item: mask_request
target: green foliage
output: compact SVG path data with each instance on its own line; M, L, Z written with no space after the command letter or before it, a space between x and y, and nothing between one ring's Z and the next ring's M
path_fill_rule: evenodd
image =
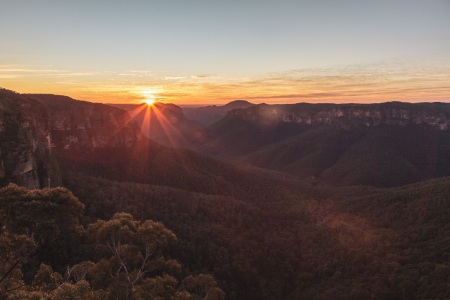
M51 266L41 263L41 264L38 270L35 274L32 283L33 288L42 292L49 293L59 287L64 281L60 273L54 272Z
M64 233L75 232L80 230L78 221L83 212L84 205L77 199L66 189L62 188L38 190L28 190L12 184L0 190L0 209L3 213L5 217L5 226L15 233L20 234L29 233L41 244L43 244L54 241Z
M103 291L93 291L90 287L89 283L84 280L74 283L64 283L60 286L51 294L50 298L57 300L67 300L76 299L83 300L81 299L94 300L98 300L105 299L106 293Z
M59 188L38 190L28 190L12 184L0 190L0 214L4 215L4 226L12 233L20 235L26 234L33 238L40 246L35 253L35 261L30 262L31 271L38 266L40 262L52 265L58 266L58 271L62 272L62 266L66 263L72 264L78 259L82 251L80 243L82 236L82 228L79 223L79 221L83 214L84 205L69 191L63 188Z
M144 222L135 221L130 214L121 213L117 213L108 221L98 221L88 227L87 232L88 236L97 244L97 249L100 259L98 267L94 265L92 268L97 282L102 283L101 287L109 291L111 297L116 294L121 298L125 297L128 298L133 294L137 286L141 284L144 278L150 274L164 274L173 270L173 262L164 257L163 253L168 247L176 245L176 236L160 223L148 220ZM179 273L180 266L174 269ZM123 287L117 291L117 286Z
M0 298L6 299L197 299L196 292L190 292L178 282L182 275L181 263L169 256L170 249L177 246L177 236L161 223L150 220L141 221L135 220L129 213L117 213L107 221L99 220L89 225L86 231L78 223L83 213L83 205L67 190L62 188L38 190L28 190L11 185L0 190L0 213L3 221L0 239ZM67 246L69 242L61 237L74 231L86 239L80 238L81 246L92 250L78 255L85 255L84 259L67 266L74 259L51 260L54 266L44 263L45 254L55 252L61 243ZM207 280L197 281L198 290L214 295L222 296L208 299L222 299L224 294L210 275ZM32 281L24 281L23 270L28 270L32 264L39 264L39 268L32 270ZM54 270L53 266L65 271L63 274ZM40 237L36 242L32 236ZM9 230L14 226L14 231Z
M183 280L179 290L186 291L190 293L195 300L205 299L208 300L215 300L224 299L225 295L221 289L217 287L217 283L211 275L204 274L200 274L196 276L189 276L184 279Z
M393 297L409 299L426 295L430 298L447 297L445 289L446 271L442 272L448 265L448 235L450 187L448 178L395 189L380 189L364 187L335 188L323 186L307 187L302 183L297 186L287 182L284 186L277 182L278 197L267 196L264 188L254 190L254 197L229 197L202 194L170 187L110 181L71 173L66 175L65 182L80 198L85 199L87 213L91 216L111 217L115 211L127 211L142 219L150 218L161 221L177 234L180 246L171 253L177 256L193 274L212 273L229 299L343 299L386 298ZM165 281L160 278L148 282L147 290L159 290ZM105 275L110 270L105 267ZM194 290L182 290L190 293Z
M170 149L147 140L123 148L114 143L104 148L64 150L60 146L56 151L65 184L84 204L66 189L28 190L12 185L0 190L0 298L15 299L223 299L225 290L228 299L448 299L450 274L450 203L450 180L446 178L394 189L359 187L338 188L311 185L288 176L242 165L225 163L189 151ZM363 130L298 127L294 124L275 127L269 122L248 126L245 122L235 121L232 127L222 122L214 126L218 130L230 130L223 136L228 144L214 144L227 155L251 154L242 158L264 166L307 176L312 175L336 183L368 183L383 186L448 174L450 140L447 132L416 126L392 128L385 126ZM0 136L4 174L10 176L13 163L26 153L38 158L38 177L46 177L49 160L55 159L43 147L32 151L33 123L28 131L17 124L21 118L29 117L48 125L45 110L27 116L18 106L22 96L0 90L2 111L5 129ZM74 109L79 106L73 100L41 95L35 97L56 109ZM68 132L53 132L53 141L62 141ZM108 114L100 113L92 120L101 124ZM0 183L5 185L11 177L6 177ZM119 117L124 112L114 110Z
M11 233L10 231L3 226L1 229L0 240L0 299L6 295L16 295L21 293L25 285L23 281L23 274L21 270L21 267L28 262L30 258L37 246L35 241L28 235L24 234L20 235Z
M164 276L158 276L145 279L136 289L136 293L135 295L137 299L147 299L150 297L153 299L177 299L180 295L178 291L177 292L178 281L177 279L167 274L162 275ZM191 295L187 294L184 296L188 297Z

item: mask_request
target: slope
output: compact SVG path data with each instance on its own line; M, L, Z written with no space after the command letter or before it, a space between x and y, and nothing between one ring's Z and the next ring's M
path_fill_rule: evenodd
M136 122L141 128L143 134L147 137L157 142L171 147L182 148L192 148L201 141L203 133L203 126L196 122L188 119L185 117L181 108L173 104L168 104L157 102L151 105L143 104L138 105L128 104L109 104L112 106L120 108L128 111L130 115L131 120Z
M64 182L86 205L86 212L90 218L107 218L116 211L127 211L143 219L151 218L162 222L180 238L180 252L176 253L190 272L211 272L218 280L220 286L230 299L368 299L448 298L447 282L450 278L448 250L450 246L448 239L450 207L449 178L439 179L400 188L382 189L364 187L340 188L286 185L278 187L278 195L270 197L265 201L257 201L267 191L256 189L252 198L209 195L171 187L111 181L75 173L66 173Z
M243 109L248 108L254 105L254 104L244 100L236 100L220 106L214 105L202 107L192 107L186 106L182 107L185 115L188 119L192 120L204 125L210 125L216 122L225 117L227 113L235 109Z
M365 184L379 186L396 186L431 178L450 175L450 132L448 128L450 105L440 103L418 104L396 103L369 105L299 104L293 105L259 105L248 109L231 111L225 118L208 128L204 144L198 149L204 153L218 157L244 161L262 167L281 171L303 177L313 177L325 182L340 185Z

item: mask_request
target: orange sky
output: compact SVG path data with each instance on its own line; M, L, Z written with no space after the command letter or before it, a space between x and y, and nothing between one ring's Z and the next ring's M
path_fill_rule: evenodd
M223 104L236 99L244 99L257 103L335 102L432 101L450 101L450 2L446 0L426 1L421 0L333 1L250 0L246 1L175 0L167 1L124 1L22 0L18 1L3 1L0 11L0 86L21 93L48 93L68 95L76 99L108 103L139 103L147 98L177 104Z
M370 65L339 66L334 68L294 70L251 77L225 77L218 74L210 74L179 76L170 76L166 74L157 74L141 70L132 70L113 72L74 72L50 68L12 65L0 65L0 86L22 93L50 93L67 95L76 99L107 103L138 103L148 99L182 105L191 104L222 104L237 99L244 99L257 103L331 102L343 103L354 102L381 102L394 100L411 102L434 101L450 101L450 64L446 62L437 62L430 64L416 64L382 63Z

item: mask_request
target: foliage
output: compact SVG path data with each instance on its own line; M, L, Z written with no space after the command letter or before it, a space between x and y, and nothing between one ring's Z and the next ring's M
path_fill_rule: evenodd
M107 221L99 220L88 225L86 230L78 224L83 215L84 205L66 189L60 188L37 190L28 190L12 184L0 190L0 212L2 223L0 239L0 298L6 299L155 299L159 297L166 299L197 299L201 296L210 299L224 299L224 294L210 275L189 276L187 280L197 289L187 289L184 280L180 281L182 274L181 264L169 256L169 249L176 247L177 237L161 223L150 220L140 221L134 220L132 215L125 213L117 213ZM75 247L72 251L75 255L52 259L47 255L60 253L60 246ZM78 235L77 242L82 244L77 247L66 238ZM24 271L31 279L24 278ZM65 271L59 273L54 268Z
M165 186L117 182L66 172L65 182L79 197L85 199L87 213L92 217L110 218L115 211L126 211L142 219L150 218L164 222L178 237L180 247L173 254L179 257L190 271L196 273L212 273L229 299L386 299L394 297L408 299L427 297L431 298L448 297L446 291L447 269L449 265L448 248L450 202L450 179L442 179L394 189L380 189L365 187L334 188L324 186L305 188L303 184L278 186L278 197L269 199L264 188L254 190L254 197L230 197L202 194ZM161 278L147 288L156 289L164 282L170 282L169 278Z

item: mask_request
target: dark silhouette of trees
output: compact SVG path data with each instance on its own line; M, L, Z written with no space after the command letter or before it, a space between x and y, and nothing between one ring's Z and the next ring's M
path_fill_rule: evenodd
M161 223L150 220L139 221L134 219L132 215L127 213L117 213L107 221L99 220L88 225L87 229L80 225L84 206L68 189L59 188L39 190L28 190L12 184L0 190L0 214L1 218L0 253L0 298L5 299L152 299L160 297L167 299L224 299L224 294L212 276L204 274L192 275L188 272L182 270L181 264L170 256L169 251L177 245L177 237ZM74 257L49 257L60 253L75 253ZM67 239L76 237L77 245ZM61 246L74 249L60 249Z

